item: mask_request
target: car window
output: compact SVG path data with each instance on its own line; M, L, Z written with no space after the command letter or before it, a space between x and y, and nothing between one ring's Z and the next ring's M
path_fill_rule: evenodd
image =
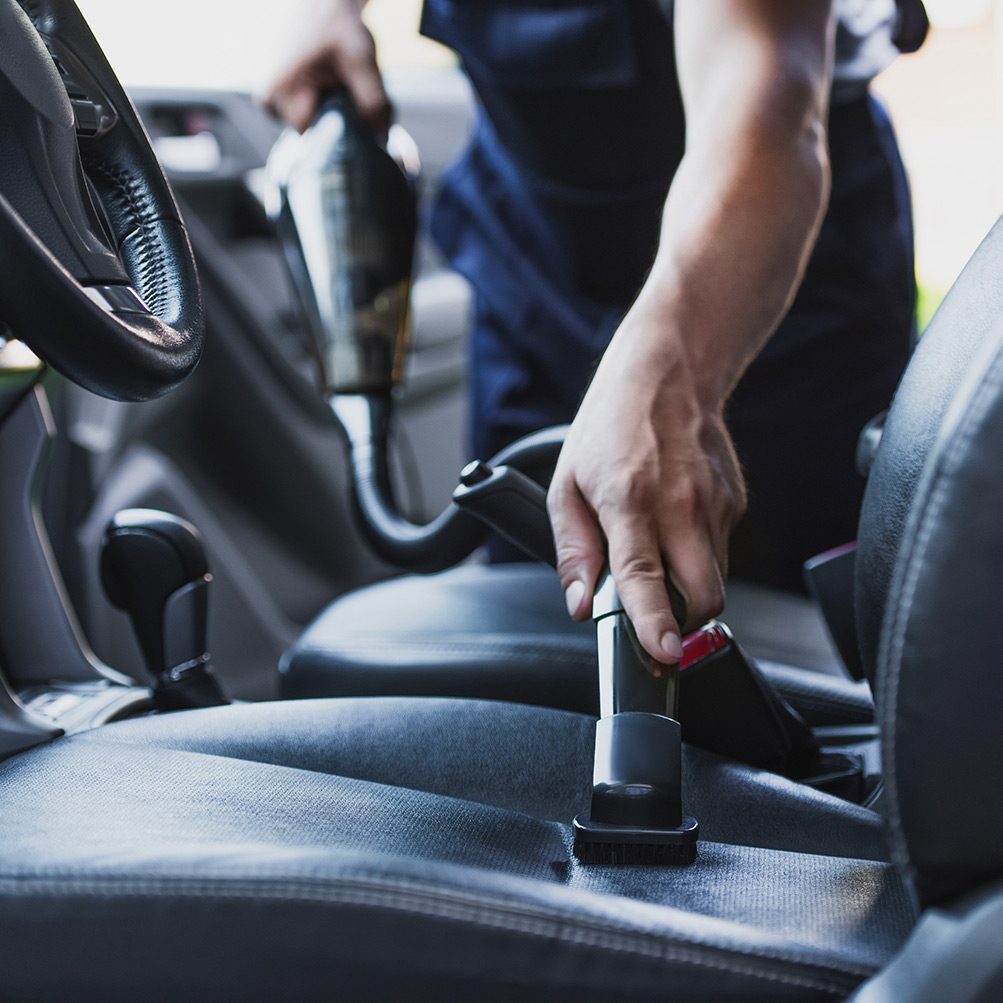
M285 0L280 6L269 0L142 0L79 0L79 5L125 86L214 88L259 91L264 87L294 42L299 24L316 0ZM421 0L371 0L364 15L376 38L381 64L388 70L449 66L453 61L449 51L417 35Z

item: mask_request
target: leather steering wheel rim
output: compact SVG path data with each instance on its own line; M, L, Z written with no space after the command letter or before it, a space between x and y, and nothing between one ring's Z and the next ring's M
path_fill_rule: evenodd
M180 383L196 366L203 346L204 316L192 249L176 203L138 115L72 0L0 0L0 99L17 131L0 166L0 319L44 361L76 383L102 396L123 400L147 400L161 395Z

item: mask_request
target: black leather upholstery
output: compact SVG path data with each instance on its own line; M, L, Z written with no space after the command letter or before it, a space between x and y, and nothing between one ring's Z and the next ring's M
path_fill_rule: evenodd
M1003 798L999 797L1003 767L1003 679L999 674L1003 629L1000 613L1003 546L999 504L1003 491L1003 324L999 320L975 359L950 408L917 485L913 506L901 537L902 557L895 567L879 649L882 720L889 798L899 860L909 868L925 902L942 902L1003 875Z
M543 565L464 566L435 576L398 578L348 594L325 609L282 660L282 695L288 697L378 695L449 695L518 701L593 714L597 705L596 648L593 624L577 624L567 616L556 573Z
M284 697L387 695L446 695L518 701L592 714L599 713L595 635L592 623L577 624L568 617L556 573L543 565L464 566L436 576L401 578L370 586L342 597L320 614L283 658L281 689ZM725 620L777 689L812 723L830 725L872 721L873 705L867 685L850 682L841 672L814 605L808 599L736 582L730 588ZM681 715L687 714L683 683ZM789 659L797 669L778 660Z
M834 727L871 723L874 719L875 710L870 688L866 681L855 682L847 679L828 676L789 665L771 662L759 657L756 663L761 672L780 695L813 727Z
M1003 262L1003 222L999 220L975 252L924 333L897 390L870 473L862 505L855 570L855 602L859 644L865 671L873 683L880 629L892 573L906 517L920 475L948 408L974 357L1003 311L1003 282L999 281Z
M890 959L916 918L898 873L887 864L705 841L693 868L584 868L570 855L570 817L582 806L589 784L592 720L552 710L492 702L378 699L235 706L121 723L34 749L1 764L0 949L5 998L377 998L557 998L710 997L836 999ZM760 799L754 774L746 770L747 795L730 801L729 812L756 811L801 794L767 775ZM816 807L795 822L833 840L842 823ZM727 788L733 767L707 756L695 770ZM863 812L817 794L839 813Z
M997 884L948 908L928 911L917 926L906 948L885 971L865 985L852 999L856 1003L942 1003L947 1000L993 1001L1003 999L1003 968L1000 963L999 947L1003 942L1003 887Z

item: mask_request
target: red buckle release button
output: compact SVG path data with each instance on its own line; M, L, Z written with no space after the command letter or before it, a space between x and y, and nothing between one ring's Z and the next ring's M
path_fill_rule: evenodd
M716 621L711 621L698 630L684 637L682 641L683 653L680 663L680 668L684 669L725 648L730 642L730 636L726 628Z

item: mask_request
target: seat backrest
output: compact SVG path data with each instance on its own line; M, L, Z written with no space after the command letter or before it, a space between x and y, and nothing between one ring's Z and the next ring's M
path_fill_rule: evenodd
M982 341L948 407L916 483L901 533L878 644L878 699L891 830L896 860L908 870L924 905L945 902L1003 875L1003 604L1003 321L1001 317Z
M920 475L950 405L976 353L1003 313L1003 218L995 224L964 269L921 338L897 390L867 482L859 523L854 586L858 640L864 669L873 686L880 629L901 535Z

